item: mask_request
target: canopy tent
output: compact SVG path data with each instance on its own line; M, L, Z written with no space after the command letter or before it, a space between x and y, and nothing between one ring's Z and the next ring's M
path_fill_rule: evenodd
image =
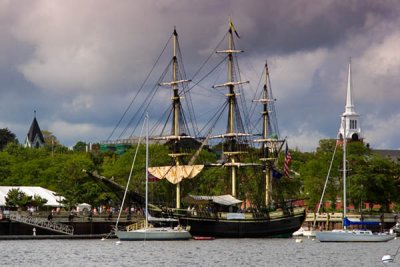
M80 211L84 211L85 209L89 211L91 210L91 205L86 203L80 203L82 204L78 204L77 207L78 207Z
M208 196L200 196L190 195L186 197L186 201L191 204L206 204L210 202L217 204L226 206L230 206L242 203L244 201L239 200L235 198L231 195Z
M64 197L59 195L55 192L41 187L35 186L0 186L0 206L6 206L5 203L6 202L5 198L10 190L14 189L18 189L22 192L29 196L34 197L34 195L38 195L42 198L47 200L47 202L44 206L56 207L63 206L65 206L60 202L65 199Z

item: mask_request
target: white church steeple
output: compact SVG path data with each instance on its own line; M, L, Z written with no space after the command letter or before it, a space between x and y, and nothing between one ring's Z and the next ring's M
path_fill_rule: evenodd
M348 74L347 93L345 111L341 117L341 126L338 135L338 139L343 139L344 133L345 131L346 133L345 139L349 140L357 141L363 139L360 126L359 114L355 112L352 90L351 66L351 59L349 65ZM346 131L344 130L346 126Z

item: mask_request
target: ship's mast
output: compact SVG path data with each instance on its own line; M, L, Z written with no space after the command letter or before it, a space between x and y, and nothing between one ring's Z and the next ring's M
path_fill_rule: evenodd
M227 163L225 164L229 169L230 176L231 182L231 195L235 197L237 196L237 190L236 186L237 182L237 169L240 163L235 160L236 156L242 152L238 151L238 144L237 140L239 136L243 136L248 135L243 133L236 133L235 116L235 110L237 103L236 95L235 90L235 86L241 84L248 83L248 81L243 82L241 81L234 81L234 65L233 54L243 52L242 50L235 50L233 43L233 32L236 31L232 22L233 21L229 21L228 42L228 50L217 51L217 53L226 53L228 58L228 81L223 84L213 86L214 88L219 87L227 87L229 90L227 94L226 94L228 102L228 122L226 134L219 136L225 138L227 145L228 149L224 153L227 157Z
M268 161L269 157L269 151L268 147L267 142L262 142L262 155L264 160L263 169L265 176L265 206L269 206L271 198L271 183L272 171L269 167ZM268 103L269 99L268 94L268 77L269 75L268 70L268 66L269 65L265 64L265 83L263 89L263 99L266 99L263 103L262 119L263 123L263 127L262 136L265 141L268 137L268 122L269 118L268 107Z
M278 146L282 146L284 141L279 139L279 135L277 131L277 124L274 128L270 125L275 121L271 117L271 113L274 113L274 109L273 102L277 100L272 97L271 88L267 89L270 84L268 66L266 62L264 68L265 77L262 95L262 98L254 100L252 101L261 103L263 105L261 114L262 116L262 131L261 138L253 141L256 142L261 143L261 153L262 157L260 159L263 163L262 165L263 167L265 191L265 205L268 206L271 204L272 196L272 182L271 184L273 168L277 161L277 154L279 150ZM271 126L274 130L271 134Z
M227 94L229 106L228 130L227 133L230 134L234 133L234 109L236 101L236 96L234 90L234 84L228 85L229 89L229 93ZM236 174L235 159L232 153L228 157L229 161L232 165L230 168L231 184L232 190L232 196L237 197L236 186ZM231 83L233 82L233 53L229 51L228 56L228 82ZM229 37L229 43L228 50L232 51L233 45L232 27L230 27L229 32L228 39ZM229 145L233 146L233 137ZM232 146L229 150L233 150Z
M171 136L165 137L165 139L173 140L173 149L169 156L173 158L175 167L179 167L181 164L181 157L186 154L181 152L178 143L180 139L185 138L181 134L180 124L181 104L179 93L179 84L190 82L190 80L178 80L178 60L177 56L178 36L176 29L174 27L173 38L173 47L172 70L172 82L160 83L160 85L165 85L171 87L173 92L172 101L172 117ZM176 208L180 208L181 191L180 182L176 183ZM186 139L190 136L185 136Z
M173 91L173 99L172 97L173 105L173 128L172 135L178 137L176 136L180 136L179 120L180 106L181 108L180 98L178 93L177 74L178 65L177 60L176 46L177 44L177 34L176 29L174 29L173 38L173 70L172 75L173 83L172 87ZM173 156L175 161L175 165L178 166L180 165L180 156L177 145L177 141L175 138L174 154ZM176 183L176 208L180 208L180 183Z

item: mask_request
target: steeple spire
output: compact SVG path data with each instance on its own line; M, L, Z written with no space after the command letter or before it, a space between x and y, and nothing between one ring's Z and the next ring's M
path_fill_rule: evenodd
M36 110L34 110L34 118L33 120L25 141L25 147L36 148L44 146L45 142L44 138L36 118Z
M352 92L352 87L351 68L351 57L349 60L348 75L347 94L346 102L345 113L346 115L355 114L353 99Z
M347 89L346 102L345 111L342 115L341 122L341 126L339 130L338 139L343 139L344 136L348 140L358 141L363 139L361 132L359 120L359 114L355 112L354 100L352 92L353 88L352 84L351 67L351 57L349 60L348 74Z

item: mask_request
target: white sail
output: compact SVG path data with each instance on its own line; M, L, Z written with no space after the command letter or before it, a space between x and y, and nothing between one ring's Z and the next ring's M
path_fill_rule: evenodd
M149 167L148 169L149 173L158 178L159 179L167 179L170 183L175 184L179 183L180 182L184 179L189 179L193 178L201 172L204 166L205 165L179 165L177 166L171 166L153 167Z

